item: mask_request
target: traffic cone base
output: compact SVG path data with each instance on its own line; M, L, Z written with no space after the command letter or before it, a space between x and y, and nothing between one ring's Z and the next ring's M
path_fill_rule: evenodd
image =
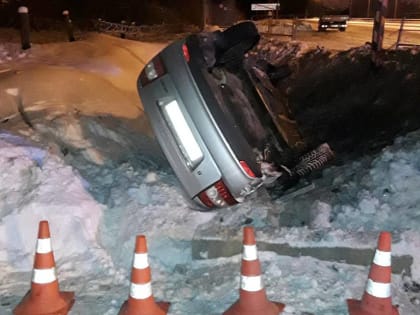
M55 262L51 242L51 238L48 221L39 221L38 236L35 255L33 273L32 275L31 288L23 298L21 302L17 305L13 311L13 315L67 315L74 303L74 292L60 292L55 267Z
M222 314L225 315L278 315L284 310L285 306L283 303L267 301L263 305L254 307L251 310L247 305L246 308L240 300L239 300L230 307L227 311Z
M157 302L150 306L143 308L133 309L128 307L128 300L126 300L121 307L119 312L118 315L166 315L169 309L170 305L170 303L166 302Z
M377 248L370 268L368 279L363 296L362 296L361 300L347 299L348 311L350 315L399 315L398 308L392 305L391 284L391 274L392 270L391 255L391 249L392 237L390 232L382 231L379 235Z
M165 315L168 311L170 306L170 303L168 302L157 302L157 304L165 313Z
M167 315L170 304L166 302L156 302L153 296L151 282L151 273L148 260L148 254L146 237L143 235L137 235L136 240L133 263L131 275L131 280L129 298L124 302L119 311L118 315Z
M31 291L29 291L24 297L21 302L17 305L13 311L13 315L67 315L69 311L73 305L75 301L74 292L59 292L59 299L52 301L48 299L44 299L32 296Z
M243 230L243 249L241 267L241 283L239 293L239 299L222 314L225 315L278 315L284 310L285 306L284 304L277 302L272 302L267 299L266 292L263 284L261 272L261 267L258 255L254 230L252 227L246 226Z
M349 299L347 300L348 310L348 311L350 315L377 315L381 314L386 314L380 311L379 313L371 312L364 310L361 306L361 300ZM392 307L391 313L385 315L399 315L399 312L397 307L393 306Z

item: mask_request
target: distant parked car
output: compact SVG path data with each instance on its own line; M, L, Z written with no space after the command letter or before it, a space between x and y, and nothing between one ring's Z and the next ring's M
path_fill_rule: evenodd
M319 18L318 25L318 31L324 31L328 29L329 28L333 28L337 29L342 32L346 31L347 27L347 21L349 20L349 16L347 15L324 15Z

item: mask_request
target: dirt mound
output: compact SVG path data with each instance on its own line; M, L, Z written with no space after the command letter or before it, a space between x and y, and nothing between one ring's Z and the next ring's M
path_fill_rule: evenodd
M395 136L420 128L420 53L410 51L388 51L380 56L378 62L372 62L372 54L366 46L331 56L324 52L309 53L299 59L293 68L293 76L284 83L288 85L287 92L290 107L305 139L313 146L327 141L336 152L356 153L357 154L375 151L392 142Z
M274 65L274 69L288 69L289 75L274 83L283 98L282 102L286 104L290 110L290 118L296 120L301 134L307 145L308 151L327 141L340 158L356 156L375 152L393 141L395 137L420 128L420 49L383 51L379 54L374 55L369 44L368 45L337 53L320 48L310 50L300 43L294 42L285 43L264 39L252 53L257 59L262 58Z

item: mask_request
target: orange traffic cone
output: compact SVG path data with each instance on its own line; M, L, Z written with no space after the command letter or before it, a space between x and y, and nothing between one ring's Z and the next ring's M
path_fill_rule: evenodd
M67 315L74 302L74 292L60 292L56 274L54 257L52 249L48 221L41 221L39 224L39 230L32 278L31 289L13 311L14 315Z
M267 299L265 290L262 282L261 269L260 263L258 257L254 229L251 227L245 227L243 237L243 249L241 271L241 281L240 296L239 300L230 307L223 315L279 315L283 310L285 306L283 303L272 302Z
M168 311L170 304L165 302L155 302L152 292L151 281L151 273L148 260L146 237L143 235L138 235L136 239L135 251L132 271L129 298L123 304L118 314L119 315L166 315Z
M369 274L369 276L365 291L361 301L350 299L347 300L349 315L399 315L398 309L392 305L391 290L391 233L387 232L381 232L378 241L378 245Z

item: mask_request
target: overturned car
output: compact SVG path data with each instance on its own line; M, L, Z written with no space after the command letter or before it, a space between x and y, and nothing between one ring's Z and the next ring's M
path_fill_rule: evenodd
M265 53L251 53L261 39L253 22L242 22L223 31L202 32L172 43L150 61L141 73L138 80L138 91L159 143L169 162L185 190L188 197L206 209L229 206L241 202L262 186L275 186L285 190L296 184L300 179L323 167L333 159L337 152L354 151L359 147L366 148L379 143L368 135L385 134L380 130L388 123L386 119L379 122L373 115L380 111L382 115L393 106L384 101L370 111L365 103L344 104L336 98L337 88L317 94L317 90L328 89L334 86L334 80L317 80L310 58L303 58L297 68L308 71L304 78L289 82L293 70L288 62L273 63ZM374 78L370 71L378 72L377 66L368 64L371 59L369 50L361 62L349 65L349 69L356 69L358 75L365 73L367 78ZM297 86L309 85L300 92L289 95L289 100L281 90L279 83L285 82ZM345 66L353 61L344 55L340 62ZM418 120L405 124L411 129L417 128ZM402 129L397 127L387 136L388 140ZM371 142L361 141L363 135L376 141ZM330 56L321 54L320 60L327 62ZM367 93L378 95L376 89L368 88ZM393 127L401 123L394 119ZM290 98L295 98L297 102L289 103ZM366 82L360 81L363 89ZM359 68L368 70L362 73ZM414 115L420 110L416 107Z

